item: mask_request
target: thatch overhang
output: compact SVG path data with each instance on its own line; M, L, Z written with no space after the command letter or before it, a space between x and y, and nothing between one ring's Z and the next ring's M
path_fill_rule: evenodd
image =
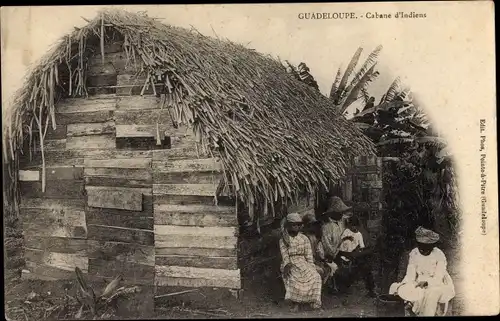
M4 117L3 140L4 161L16 160L23 142L37 127L46 132L47 125L55 128L54 115L58 100L63 96L83 97L87 94L85 83L87 58L100 53L109 34L119 34L124 40L123 48L131 62L137 64L152 83L165 83L166 107L171 107L173 116L178 123L192 126L199 141L219 155L229 184L237 196L250 205L264 200L272 206L273 201L292 199L300 192L314 193L320 186L327 187L328 181L342 178L353 156L372 154L375 146L350 122L336 112L329 100L319 92L293 78L279 61L237 44L201 35L199 32L165 25L148 16L117 10L104 10L84 27L67 35L30 71L23 86L16 95L12 110Z

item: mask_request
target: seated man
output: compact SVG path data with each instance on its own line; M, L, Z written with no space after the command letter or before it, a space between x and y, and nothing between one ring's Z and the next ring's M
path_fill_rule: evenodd
M374 281L368 254L370 253L365 250L365 245L363 236L359 230L360 224L359 219L355 216L350 216L346 222L346 228L341 237L341 243L339 247L339 254L336 260L338 265L344 270L345 278L345 283L346 287L349 287L353 280L360 275L364 278L366 288L368 292L368 296L372 297L376 296L374 289Z

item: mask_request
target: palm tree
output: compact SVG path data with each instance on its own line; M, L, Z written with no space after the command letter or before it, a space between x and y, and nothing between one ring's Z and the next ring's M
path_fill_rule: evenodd
M331 88L329 97L338 109L339 113L343 114L351 104L361 98L364 98L366 104L370 98L368 95L367 90L368 84L378 77L379 73L375 68L376 66L378 57L383 47L379 45L371 52L361 67L355 72L356 67L358 64L363 48L358 48L351 59L344 72L342 74L342 67L339 68Z

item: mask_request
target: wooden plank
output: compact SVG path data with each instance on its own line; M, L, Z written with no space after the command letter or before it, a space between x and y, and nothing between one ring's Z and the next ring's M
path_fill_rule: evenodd
M222 227L226 226L228 227L237 225L237 219L235 215L227 215L214 213L210 214L199 213L189 214L189 215L177 213L168 213L158 214L155 212L154 220L154 224L163 224L183 226L203 226L207 227L216 226Z
M55 167L51 166L46 168L46 177L47 181L60 180L83 180L83 175L84 169L83 167L69 166L63 166Z
M208 171L210 172L165 172L157 171L156 168L153 168L153 179L155 183L160 184L218 184L223 176L219 173Z
M177 160L190 159L203 158L207 158L211 156L209 151L204 151L200 148L196 149L196 144L193 142L191 146L185 147L178 147L167 149L161 149L153 151L153 161Z
M160 204L154 204L154 208L155 214L174 213L178 213L182 215L201 214L213 213L229 215L236 216L236 211L235 207L227 206L203 205L182 205Z
M130 74L121 74L117 76L117 89L116 94L120 96L133 95L139 95L141 92L146 82L146 75L144 74L138 76ZM144 94L149 95L154 93L154 92L150 83L144 92ZM154 86L156 87L156 92L161 92L162 84L158 84Z
M110 121L109 122L97 123L87 123L71 124L67 125L67 137L83 136L94 135L111 134L115 133L115 127L114 122Z
M112 103L116 101L116 97L113 93L112 95L98 95L84 98L78 97L80 98L66 98L59 103L69 106L75 106L90 105L98 103Z
M84 174L86 177L117 178L126 178L130 179L139 180L151 181L152 177L152 174L150 170L145 168L120 168L106 167L102 168L96 167L86 167L84 170Z
M100 149L111 148L109 149L115 148L115 138L113 134L106 134L102 135L92 135L84 136L68 137L67 139L66 148L70 150L71 149Z
M99 123L111 121L113 120L113 110L98 110L100 111L82 112L73 112L69 113L57 112L56 115L56 120L57 126L64 125L79 123Z
M151 188L139 188L111 187L90 186L89 186L86 186L86 190L89 191L89 190L96 191L119 191L117 192L124 191L133 191L138 193L142 193L144 195L151 195Z
M213 196L205 196L183 195L153 195L154 203L160 205L166 204L177 205L207 205L230 206L235 206L235 200L226 196L219 196L216 198Z
M69 207L67 208L21 208L19 213L24 222L31 223L37 223L50 225L51 224L61 225L74 227L75 226L85 226L86 224L84 211L76 208Z
M39 264L32 262L27 261L25 266L22 272L22 277L25 279L35 279L51 281L67 280L69 279L74 280L76 276L74 270L70 271L63 269L57 268L43 264Z
M77 101L73 100L74 101L60 102L57 106L56 113L86 113L104 111L110 111L115 110L116 106L116 100L112 98L110 99L95 99L93 100L81 99Z
M113 260L106 260L90 258L89 261L89 275L93 275L105 277L115 277L121 274L123 278L139 284L153 284L155 271L153 266Z
M116 110L132 110L155 109L161 109L161 98L154 96L132 96L128 97L117 97L117 103Z
M162 239L159 237L164 235L171 236L177 235L188 236L195 236L193 237L201 236L224 237L230 237L238 235L238 229L235 227L205 227L183 226L161 225L154 225L155 238Z
M29 170L31 171L25 170L19 170L18 174L19 180L20 181L39 181L40 179L40 171L38 170Z
M42 192L41 182L20 182L19 186L21 195L22 195L28 198L72 199L84 199L84 186L83 181L71 180L62 180L58 181L47 181L46 188L45 192Z
M147 150L162 149L166 149L170 148L170 137L166 137L160 141L158 146L157 141L154 137L117 137L116 140L116 148L119 149Z
M136 215L139 212L135 212L122 210L120 213L110 213L104 210L99 210L96 208L91 208L89 207L86 211L86 219L88 224L122 227L140 229L153 230L153 217L144 217ZM134 213L131 215L127 215L130 212Z
M142 211L142 204L143 196L141 192L136 189L125 190L123 189L118 190L108 189L94 190L96 189L87 189L87 202L88 206L94 207L107 208L122 209L136 211Z
M184 226L237 226L237 221L236 210L234 207L224 206L196 205L155 205L154 210L155 224L177 225Z
M190 256L185 256L172 255L168 256L155 256L155 264L159 266L176 266L195 267L208 268L219 269L234 270L238 269L236 257L212 257Z
M188 247L205 248L223 248L227 249L236 248L237 244L237 237L233 236L218 237L212 236L204 236L182 235L155 235L155 247L160 248L166 248L179 247L184 248Z
M84 164L85 167L114 168L121 168L134 169L142 168L142 169L151 167L151 158L117 158L115 159L85 159Z
M156 123L152 124L120 124L116 125L116 137L152 137L157 138L159 132L161 138L168 136L171 132L175 130L172 124L159 123L157 129Z
M144 246L135 244L115 242L105 242L88 240L88 254L89 258L107 260L112 260L135 263L150 266L155 266L155 250L153 246Z
M215 257L236 257L237 253L236 247L232 248L207 248L185 247L161 247L155 246L155 255L158 256L179 255L182 256L192 256Z
M25 247L29 248L42 250L61 253L76 253L86 251L88 247L86 239L79 239L63 237L44 237L29 235L24 236Z
M66 147L67 141L64 137L64 139L56 139L48 140L48 139L44 141L44 151L57 150L64 150ZM39 140L37 138L35 145L35 152L41 151L41 148L39 144Z
M20 209L26 209L33 208L59 210L65 209L84 210L85 206L85 201L82 199L75 199L71 200L67 199L55 199L35 198L31 198L21 197L20 204Z
M155 137L156 135L156 126L150 125L116 125L116 137Z
M84 181L86 185L92 186L113 187L121 187L140 188L144 188L151 187L152 181L142 180L129 179L125 178L120 178L98 177L85 177Z
M218 188L218 184L153 184L153 194L156 195L168 194L171 195L188 195L211 196L215 196Z
M178 286L195 288L206 287L211 287L237 289L241 289L241 279L199 279L187 278L167 277L156 275L155 278L155 286Z
M183 267L185 266L155 266L155 272L158 276L175 277L186 278L221 279L225 279L238 278L239 280L240 274L240 270L213 269L209 268Z
M97 225L93 225L89 224L87 227L88 231L88 240L111 241L129 243L133 243L152 246L155 242L154 241L154 232L146 230L125 228L119 227L114 227Z
M221 163L218 159L214 158L207 158L203 159L176 160L153 161L152 166L156 172L162 172L210 172L208 171L216 172L220 172L222 169Z
M74 271L77 266L84 272L88 271L88 257L86 256L86 252L76 253L61 253L44 251L44 250L31 249L25 248L25 256L26 260L35 263L42 264L47 266L69 271Z
M85 226L71 226L67 225L61 226L57 225L55 221L53 224L41 224L38 222L33 223L27 222L23 224L23 235L26 236L51 237L72 238L78 238L83 239L87 237L87 232Z
M202 286L222 287L233 288L241 288L240 270L232 270L214 269L189 267L167 266L155 266L155 284L158 286L191 286L195 287Z
M158 123L168 126L167 129L173 128L173 125L168 125L173 123L168 109L144 109L142 110L116 110L114 114L115 116L115 121L117 125L155 125Z
M138 158L152 158L152 150L127 150L105 149L73 149L75 150L45 151L46 162L46 166L51 166L55 167L60 166L84 166L84 159L102 160L113 159ZM31 160L28 155L19 159L20 163L20 168L25 169L30 169L34 167L41 167L41 155L39 152L33 154L33 158Z

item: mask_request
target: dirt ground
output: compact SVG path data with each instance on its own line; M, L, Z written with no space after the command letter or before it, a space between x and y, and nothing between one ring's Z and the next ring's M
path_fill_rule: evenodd
M263 252L260 263L256 267L249 264L242 269L243 281L243 296L241 301L231 297L217 298L211 295L203 297L202 293L198 294L200 301L197 305L182 301L178 303L170 299L168 304L155 304L155 313L145 318L180 318L184 319L203 318L288 318L329 317L378 317L376 300L366 296L363 282L356 282L347 294L337 295L323 293L323 308L319 311L301 311L292 314L282 300L284 294L280 280L276 277L276 273L271 267L277 264L276 258L269 260L269 253ZM22 253L13 240L12 244L19 250L7 249L7 268L4 273L5 277L5 307L7 320L22 321L64 319L74 319L79 306L71 299L74 295L74 289L75 281L63 281L53 282L20 280L20 262L22 262ZM449 271L455 282L457 296L452 302L452 315L460 315L463 306L456 261L456 248L445 251L449 260ZM128 314L127 310L120 310L118 306L113 306L102 316L107 319L136 318L141 316ZM153 306L151 302L145 302L147 296L139 294L134 305L141 306ZM374 267L374 276L378 281L377 269ZM121 305L133 305L128 301L123 301ZM197 293L193 293L191 297L196 297Z

